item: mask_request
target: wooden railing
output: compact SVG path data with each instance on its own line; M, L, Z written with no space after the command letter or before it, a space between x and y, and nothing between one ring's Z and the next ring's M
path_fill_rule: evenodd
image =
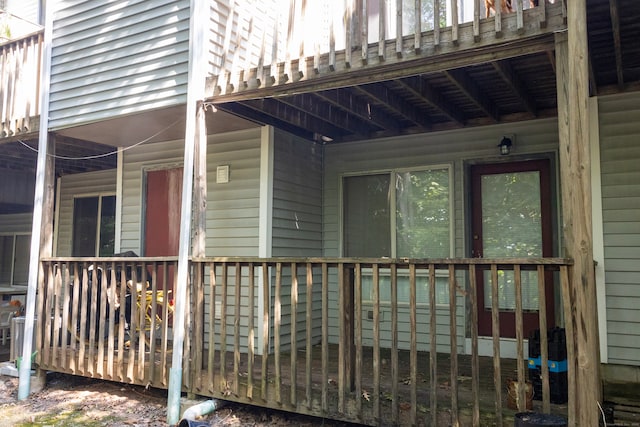
M511 11L491 10L487 13L484 2L477 0L389 0L372 1L350 0L343 3L331 0L307 2L293 0L289 2L276 1L255 3L232 1L229 9L220 8L217 1L211 2L215 25L211 29L210 48L211 77L209 95L222 96L253 89L262 89L316 78L340 71L354 71L374 65L392 65L404 60L449 53L538 35L554 30L547 25L562 26L566 17L565 0L541 1L533 8L528 0L513 1Z
M35 119L39 114L40 79L42 55L43 33L39 32L20 39L8 42L0 45L0 137L6 137L38 130Z
M191 284L188 299L187 337L184 350L183 389L192 393L267 407L368 424L384 424L479 425L490 421L500 426L517 410L524 411L529 397L524 386L514 388L515 395L507 396L506 377L521 385L527 384L525 344L523 285L525 272L534 271L533 290L540 312L545 313L549 280L562 292L565 312L569 309L568 278L571 262L564 259L459 259L425 260L293 258L289 259L236 258L208 258L191 261ZM175 282L175 259L56 259L43 260L44 280L39 292L38 364L41 368L94 377L166 388L171 346L172 305L166 300ZM504 273L513 271L516 359L501 358L499 301ZM478 312L488 306L478 307L478 294L484 279L491 294L492 358L478 355ZM542 381L541 412L551 412L547 346L547 316L539 318ZM518 408L504 407L508 396ZM568 336L574 326L565 322ZM470 340L470 351L465 351L465 340ZM576 357L568 347L569 361Z

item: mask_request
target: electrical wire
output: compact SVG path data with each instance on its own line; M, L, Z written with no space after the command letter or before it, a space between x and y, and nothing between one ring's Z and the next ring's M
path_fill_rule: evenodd
M52 154L47 153L47 155L56 159L67 160L89 160L106 157L112 155L117 154L118 150L114 150L106 153L88 156L78 157L63 156ZM164 128L149 137L144 139L129 146L123 147L121 151L126 151L130 149L134 148L147 142L164 132L176 125L183 118L179 118ZM22 140L18 140L22 145L31 150L37 153L40 150L32 147Z

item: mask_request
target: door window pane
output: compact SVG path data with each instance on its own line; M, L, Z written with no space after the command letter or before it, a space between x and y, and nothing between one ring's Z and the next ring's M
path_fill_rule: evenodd
M542 242L540 176L538 171L482 175L482 233L483 257L490 258L514 257L521 258L542 256ZM515 310L515 284L513 271L500 270L498 276L499 300L499 309ZM538 310L537 271L522 271L523 309L528 310ZM484 299L486 309L491 307L491 291L490 272L485 272Z

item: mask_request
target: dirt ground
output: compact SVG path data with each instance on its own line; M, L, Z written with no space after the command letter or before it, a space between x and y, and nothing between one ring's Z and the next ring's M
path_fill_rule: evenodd
M80 426L84 427L111 426L166 426L166 391L80 377L56 373L48 373L45 388L23 401L17 401L18 378L0 375L0 427L55 426ZM352 426L354 425L244 405L231 403L202 419L212 426Z

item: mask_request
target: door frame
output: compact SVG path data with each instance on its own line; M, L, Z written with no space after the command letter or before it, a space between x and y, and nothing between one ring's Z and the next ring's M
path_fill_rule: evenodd
M483 240L481 234L475 240L474 232L481 223L481 219L474 215L480 208L481 201L478 193L481 189L479 180L474 180L474 176L484 174L541 170L541 207L543 218L541 226L543 235L543 257L553 257L557 249L557 195L555 171L555 158L552 154L534 157L524 158L512 157L508 161L473 163L469 163L466 167L469 191L468 196L469 208L468 233L469 239L468 252L473 258L482 255L474 242ZM478 315L478 330L480 336L491 336L491 327L490 323L491 311L484 309L484 276L479 274L477 287ZM555 309L555 293L554 274L548 271L545 275L546 293L546 313L549 328L556 324ZM515 312L500 311L500 335L502 340L509 340L515 337ZM536 329L539 322L537 314L524 312L525 318L531 317L528 321L532 326L528 329ZM483 314L485 323L489 319L489 326L481 326Z

